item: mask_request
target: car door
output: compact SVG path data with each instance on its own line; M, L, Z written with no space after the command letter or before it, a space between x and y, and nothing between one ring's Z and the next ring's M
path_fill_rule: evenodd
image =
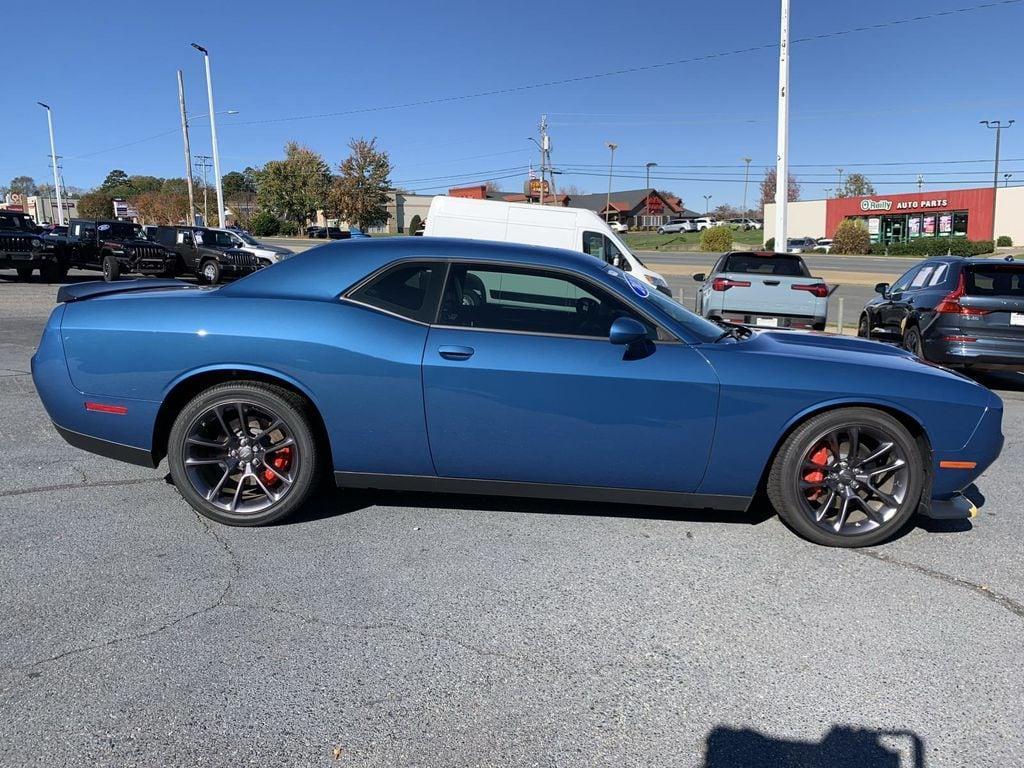
M77 263L84 266L99 267L99 252L96 225L90 222L81 222L76 225L76 238L75 251Z
M423 359L424 399L432 458L441 477L687 492L695 489L703 477L713 436L718 398L718 379L705 359L684 342L659 340L641 357L608 342L608 330L615 317L632 315L646 324L653 338L659 331L622 297L580 276L553 270L502 265L452 263L436 324L430 328Z
M907 312L906 298L905 294L911 283L921 266L919 263L907 271L890 286L878 308L878 323L886 333L897 334L902 333L902 324Z

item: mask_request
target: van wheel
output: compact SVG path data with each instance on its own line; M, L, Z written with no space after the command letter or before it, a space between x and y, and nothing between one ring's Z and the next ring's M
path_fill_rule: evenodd
M216 260L210 259L201 264L200 275L200 281L207 284L215 285L220 281L221 275L221 268Z
M120 264L114 255L109 253L103 256L102 263L102 272L104 281L109 282L117 281L120 276Z

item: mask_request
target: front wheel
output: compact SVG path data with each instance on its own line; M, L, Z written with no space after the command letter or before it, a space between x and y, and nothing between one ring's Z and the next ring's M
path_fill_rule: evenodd
M858 337L863 338L870 339L871 335L870 328L870 322L867 315L862 315L859 320L857 333Z
M213 259L209 259L202 264L200 271L200 278L203 283L215 285L220 281L221 275L221 269L219 263Z
M868 408L843 408L816 415L797 428L784 442L772 464L767 485L768 496L782 520L796 533L818 544L837 547L859 547L875 545L890 538L904 528L918 507L925 482L925 464L919 444L900 422L885 412Z
M258 382L240 382L217 385L199 394L185 406L174 422L168 441L168 461L173 482L183 497L199 513L220 523L238 526L258 526L279 520L303 505L316 486L319 459L314 432L305 402L288 390Z
M102 260L102 272L104 281L109 282L113 282L118 280L120 276L120 264L116 257L112 254L105 254Z

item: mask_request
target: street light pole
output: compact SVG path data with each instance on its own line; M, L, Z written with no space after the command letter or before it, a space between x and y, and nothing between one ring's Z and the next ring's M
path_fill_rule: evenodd
M837 172L837 179L836 196L839 197L843 188L842 176L844 169L842 168L836 168Z
M53 175L58 211L58 224L62 227L65 223L62 196L58 169L51 109L47 104L40 102L36 102L46 110L48 123L50 144L51 148L51 158Z
M709 202L713 195L709 194L705 195L702 196L704 197L706 204L706 211L705 209L706 216L709 212Z
M1000 149L1001 129L1012 127L1016 120L1011 120L1004 124L1001 120L991 121L986 119L979 122L985 126L996 131L993 185L993 205L995 205L995 197L998 187L999 171ZM995 218L993 215L992 234L993 243L996 239Z
M789 117L789 32L790 0L781 0L780 41L778 104L776 185L775 200L776 204L775 237L775 250L786 252L788 215L788 139Z
M210 116L213 165L217 197L218 221L219 227L223 228L226 224L219 158L219 153L216 129L215 111L213 95L210 59L207 49L195 43L191 43L191 46L203 54L204 58Z
M743 197L743 210L742 214L745 219L748 215L747 200L750 164L753 158L747 157L742 158L745 163L744 192Z
M1012 179L1013 174L1011 173L1004 173L1003 175L1004 183L1004 187L1008 187L1008 184L1011 177Z
M179 104L184 146L184 154L189 205L189 212L187 221L190 226L195 226L195 207L194 192L188 123L185 101L182 70L178 69L177 74Z
M213 158L209 156L201 155L196 155L196 161L201 163L203 178L203 195L204 217L204 227L210 227L208 208L208 192L207 171L210 167L209 161Z
M610 158L608 184L608 190L606 200L605 218L607 223L609 221L610 207L610 198L612 186L614 158L614 153L618 146L618 144L613 142L607 142L606 145L610 151Z

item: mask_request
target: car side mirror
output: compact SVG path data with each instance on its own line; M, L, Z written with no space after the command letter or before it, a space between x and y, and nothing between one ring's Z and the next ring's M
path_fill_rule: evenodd
M706 279L706 273L697 273L693 275L693 280L697 282L704 282Z
M609 340L612 344L626 346L631 345L644 340L647 338L648 330L641 322L629 317L619 317L613 323L610 329Z
M890 284L885 282L881 282L876 284L874 288L875 292L883 296L884 296L889 292Z

